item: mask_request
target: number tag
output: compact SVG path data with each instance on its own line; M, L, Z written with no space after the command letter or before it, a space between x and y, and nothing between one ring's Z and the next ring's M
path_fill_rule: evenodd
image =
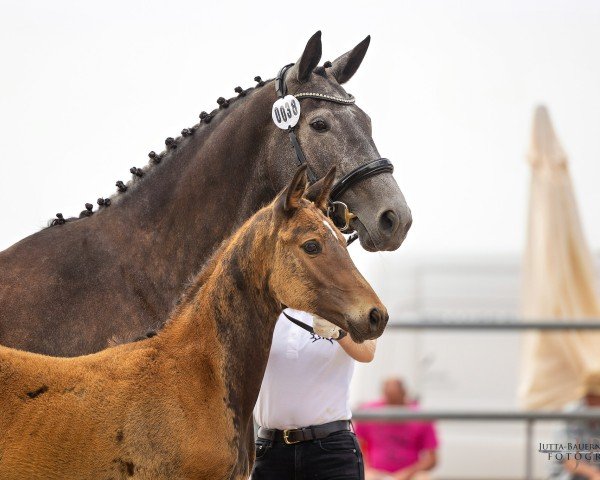
M298 123L300 115L300 102L292 95L288 95L283 98L278 99L273 105L272 110L272 117L276 126L282 129L286 130L290 127L294 127Z

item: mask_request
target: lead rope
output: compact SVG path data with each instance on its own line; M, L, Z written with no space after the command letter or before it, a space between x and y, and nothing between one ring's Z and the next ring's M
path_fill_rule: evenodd
M312 339L313 343L320 339L326 340L333 344L333 339L331 338L320 337L319 335L315 333L313 328L305 323L291 316L284 311L281 311L287 319L301 328L305 330L311 334Z
M301 328L314 335L314 329L310 326L303 322L291 316L284 311L283 310L283 315L289 320Z

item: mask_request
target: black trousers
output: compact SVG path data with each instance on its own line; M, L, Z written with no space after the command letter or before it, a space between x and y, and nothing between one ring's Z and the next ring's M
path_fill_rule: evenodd
M364 467L362 454L357 440L354 433L349 431L341 431L334 433L323 439L303 442L291 445L280 442L274 442L258 438L256 442L256 459L251 479L256 480L364 480Z

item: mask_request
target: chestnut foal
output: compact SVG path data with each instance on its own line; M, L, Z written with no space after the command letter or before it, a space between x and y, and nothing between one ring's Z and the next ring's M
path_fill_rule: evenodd
M96 354L72 358L56 358L0 347L0 479L52 479L103 480L129 478L144 479L248 479L254 456L252 413L268 358L275 323L284 306L316 313L347 331L358 342L382 335L388 314L375 293L355 267L346 250L344 238L323 213L335 172L329 172L314 204L305 198L306 172L301 168L283 193L256 214L219 248L184 294L164 328L155 337L106 349Z

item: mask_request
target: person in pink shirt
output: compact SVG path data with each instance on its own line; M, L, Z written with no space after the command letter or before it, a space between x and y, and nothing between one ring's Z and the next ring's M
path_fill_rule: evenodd
M432 422L414 421L405 422L355 422L355 432L360 441L363 448L365 462L366 480L404 480L429 478L425 473L436 466L437 458L436 451L438 444L435 428ZM402 406L408 408L417 409L416 404L409 401L405 388L401 380L397 378L392 378L384 382L382 400L362 405L361 409L372 409L388 406Z

